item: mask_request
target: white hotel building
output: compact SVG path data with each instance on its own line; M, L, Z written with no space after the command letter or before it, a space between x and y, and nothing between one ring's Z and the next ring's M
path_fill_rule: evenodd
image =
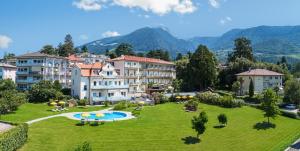
M46 80L53 81L57 80L61 83L63 87L69 87L70 85L70 73L68 69L69 65L68 59L62 57L45 54L39 52L35 52L33 53L29 53L19 56L15 57L17 58L16 65L17 66L16 81L18 88L19 89L23 90L27 90L33 85L31 84L37 83L42 80Z
M124 78L119 76L119 75L115 70L113 66L109 63L103 64L98 62L93 64L77 64L73 67L72 72L72 83L71 92L73 97L77 97L80 99L88 99L90 102L90 104L97 104L98 102L109 101L114 101L127 100L131 97L128 96L129 85L124 82Z
M133 56L132 56L123 55L117 58L109 60L114 66L117 72L125 79L125 83L129 84L129 92L134 94L137 93L142 93L146 92L147 86L147 84L152 83L160 85L166 87L171 85L173 80L176 79L176 75L175 64L172 62L162 60L158 59Z

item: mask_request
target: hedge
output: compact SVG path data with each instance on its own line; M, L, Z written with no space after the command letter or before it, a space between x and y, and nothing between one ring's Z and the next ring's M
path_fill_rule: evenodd
M19 124L9 123L16 126L15 127L1 134L0 139L0 151L14 151L23 146L26 141L28 136L27 134L28 130L28 125L25 123Z
M244 105L244 101L242 100L234 99L231 95L227 96L220 96L219 94L210 92L209 91L207 92L201 93L196 95L200 102L212 105L215 105L227 108L231 108L240 107Z

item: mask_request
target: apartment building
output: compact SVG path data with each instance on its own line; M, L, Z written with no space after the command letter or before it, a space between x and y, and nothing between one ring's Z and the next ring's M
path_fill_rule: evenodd
M3 63L0 63L0 77L1 81L3 79L10 79L15 82L16 76L17 67L15 66Z
M17 75L16 81L18 88L22 90L26 90L30 88L33 84L38 82L42 80L48 80L53 81L57 80L61 83L63 87L70 87L71 81L70 76L71 78L71 74L68 69L69 65L68 59L61 57L52 55L44 54L39 52L35 52L33 53L29 53L19 56L16 57L17 61L16 60L17 71L16 75Z
M91 64L98 62L102 63L109 58L107 56L103 55L97 55L89 53L78 53L76 54L71 55L66 59L68 59L72 62L78 63Z
M114 66L116 70L120 75L124 77L125 81L125 83L129 84L129 92L132 93L144 93L148 84L152 83L165 86L166 87L170 85L175 78L176 80L176 73L175 66L173 62L166 61L158 59L149 58L123 55L119 57L114 59L109 60Z
M116 71L114 67L109 63L101 64L103 63L98 62L91 64L77 64L73 67L72 72L72 83L71 92L73 97L77 97L80 99L88 99L90 102L90 104L97 104L104 101L110 101L115 102L113 101L127 100L130 98L128 94L129 85L124 82L124 78L119 75Z
M254 69L252 70L251 70L237 74L236 75L238 80L241 81L241 94L247 94L249 91L249 87L251 79L252 80L254 85L254 92L259 93L260 93L266 89L271 88L277 87L282 88L283 86L282 84L283 74L271 71L264 69Z

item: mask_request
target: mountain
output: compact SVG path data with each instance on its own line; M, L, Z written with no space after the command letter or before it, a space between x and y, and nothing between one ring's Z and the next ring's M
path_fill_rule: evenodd
M120 43L127 43L131 44L136 52L146 52L150 50L161 49L168 50L173 57L179 52L184 53L195 50L199 44L203 44L209 47L213 51L215 51L218 57L224 59L233 48L235 39L241 37L245 37L251 40L255 55L261 60L266 61L276 61L278 57L284 55L293 59L300 60L300 43L300 26L260 26L244 29L233 29L218 37L196 37L186 40L178 38L169 33L166 29L145 27L123 36L111 37L98 40L80 46L87 46L90 51L94 53L103 53L107 50L115 49Z
M239 37L245 37L251 40L253 48L256 53L279 54L283 54L300 53L300 26L260 26L256 27L244 29L233 29L219 37L199 37L193 38L189 40L193 43L203 44L216 51L224 49L232 49L234 46L234 40Z
M103 53L107 50L109 50L115 48L120 44L123 43L127 43L131 44L136 52L145 52L150 50L161 49L168 50L171 54L175 54L177 52L181 52L185 53L189 50L193 50L194 49L194 45L190 42L182 39L179 39L170 34L168 31L162 28L154 28L146 27L137 30L127 35L115 37L100 39L102 40L98 40L85 44L90 51L96 53Z

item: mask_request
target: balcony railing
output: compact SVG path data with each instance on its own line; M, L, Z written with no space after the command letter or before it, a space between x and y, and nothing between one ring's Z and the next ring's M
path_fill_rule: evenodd
M125 89L129 88L129 85L95 85L97 86L92 85L91 88L92 89Z
M131 98L127 96L114 96L110 97L106 96L107 97L92 97L92 100L96 102L101 101L115 101L128 100Z

